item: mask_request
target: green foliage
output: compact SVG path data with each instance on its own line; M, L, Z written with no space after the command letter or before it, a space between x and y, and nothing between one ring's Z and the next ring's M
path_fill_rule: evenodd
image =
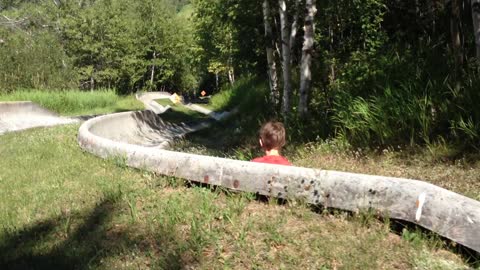
M209 93L221 93L212 100L215 108L232 108L237 104L247 104L262 116L272 116L274 109L264 105L263 95L259 101L255 98L257 91L233 90L246 82L232 86L233 78L257 77L260 82L251 88L267 82L264 29L261 1L217 0L155 0L37 1L8 0L0 4L0 58L5 59L0 66L0 93L24 88L33 89L115 89L120 93L130 93L139 90L162 90L193 94L204 88ZM464 9L462 19L462 47L465 63L457 75L452 55L449 23L451 11L450 5L438 2L375 0L330 0L317 2L317 14L315 18L315 42L312 64L312 90L309 95L310 115L305 120L292 117L288 124L292 137L301 140L325 139L337 136L348 144L364 146L399 144L430 144L443 140L466 148L479 148L480 120L478 85L479 81L478 64L475 59L470 10ZM299 12L296 42L292 49L293 104L297 103L298 69L303 33L304 7L303 3L296 8L296 1L286 1L289 23ZM278 75L281 75L278 11L278 1L270 1L273 35Z
M259 66L258 63L265 63L263 43L263 25L261 9L261 3L252 0L244 1L235 0L231 1L207 0L196 0L192 2L194 9L195 35L199 46L203 49L199 57L199 64L202 72L208 72L218 74L225 79L228 72L246 76L260 70L264 70L265 66Z
M391 48L386 56L377 56L369 60L365 59L353 65L347 64L331 86L331 96L333 100L332 112L330 118L335 129L335 134L358 146L379 145L414 144L428 144L444 138L461 146L470 147L478 145L478 137L480 113L474 104L480 101L478 90L473 86L478 80L476 73L465 74L466 83L459 87L450 86L455 84L449 77L447 68L433 70L434 63L432 58L439 56L435 53L426 54L424 59L416 60L418 54L411 51L398 51L398 48Z
M209 104L216 110L230 110L237 107L242 111L251 113L254 109L259 113L269 112L270 109L268 105L267 92L267 87L264 82L260 82L258 79L252 78L241 78L233 86L227 85L218 93L211 97Z
M189 56L189 44L191 39L188 32L188 22L184 17L175 15L175 6L165 1L132 1L124 0L108 1L97 1L90 6L83 8L69 6L63 21L65 38L68 42L67 52L75 59L75 64L81 77L81 81L85 87L116 87L124 94L141 88L156 89L161 87L174 88L190 88L195 85L196 79L192 74Z
M80 87L86 89L115 88L122 93L130 93L138 89L154 89L189 90L196 86L198 80L193 63L192 49L193 38L189 19L185 15L179 16L176 12L189 2L164 0L162 1L100 0L98 1L83 1L80 5L74 1L38 1L38 3L16 3L18 9L10 9L3 12L8 18L26 23L13 24L9 21L0 22L0 32L3 41L0 45L0 57L11 60L1 66L0 89L11 90L18 88L59 88ZM11 26L3 28L2 25Z
M413 92L411 87L405 86L409 88L393 88L389 87L385 88L382 95L372 96L367 99L360 97L353 97L349 96L340 102L336 104L336 110L332 118L337 124L339 134L355 145L369 143L385 144L406 143L403 140L417 141L422 139L428 142L432 130L431 100L428 94L420 94Z
M3 61L0 65L0 93L13 90L17 88L68 88L73 85L72 77L74 74L70 65L70 61L63 51L62 47L55 35L49 32L44 30L33 33L29 33L21 31L15 31L0 28L0 36L3 40L0 44L0 58Z

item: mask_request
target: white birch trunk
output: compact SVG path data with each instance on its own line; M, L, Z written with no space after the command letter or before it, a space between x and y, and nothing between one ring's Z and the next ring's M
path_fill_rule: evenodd
M278 86L278 81L277 77L276 64L274 59L273 48L274 43L271 24L270 23L270 8L268 0L264 0L263 5L262 3L265 30L266 50L268 68L269 84L271 93L270 94L270 98L272 103L276 108L279 104L279 100L280 96Z
M94 89L94 83L95 85L94 81L93 72L92 75L90 77L90 91L93 91Z
M294 13L293 20L291 28L290 38L290 42L289 47L290 45L290 51L292 51L295 44L296 37L298 28L299 8L301 0L296 0L295 3Z
M286 119L290 111L291 82L290 57L291 57L290 46L290 40L288 20L286 10L287 9L285 0L279 0L279 8L281 31L282 53L283 75L283 92L282 113Z
M480 0L472 0L471 2L472 16L474 35L475 39L476 51L476 56L478 61L480 62Z
M233 68L229 68L228 72L228 76L230 84L233 86L233 85L235 81L234 71Z
M306 14L304 26L304 41L302 49L301 67L300 74L300 92L298 112L300 117L304 117L308 111L308 96L311 86L311 62L313 49L314 39L314 17L316 13L316 9L315 0L306 0Z
M451 0L451 10L450 27L451 35L452 49L454 59L455 67L455 80L457 80L457 84L459 83L458 78L459 80L460 71L462 67L463 63L463 59L461 25L461 4L462 4L461 0Z
M155 71L155 65L153 64L152 63L151 72L150 84L153 86L154 77ZM153 55L153 60L157 59L156 58L156 53L154 50Z

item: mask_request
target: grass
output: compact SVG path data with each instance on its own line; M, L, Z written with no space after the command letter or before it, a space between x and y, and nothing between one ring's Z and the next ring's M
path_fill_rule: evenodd
M354 214L325 210L319 211L299 201L289 201L279 205L276 200L264 201L249 193L232 193L224 189L198 185L174 178L159 176L149 172L128 168L123 157L104 160L79 150L76 139L78 125L40 128L0 136L0 246L0 269L65 269L78 268L101 269L324 269L461 269L478 265L445 248L443 240L417 229L406 227L401 230L393 230L392 221L382 222L371 213ZM251 116L242 116L214 126L210 131L203 131L190 136L178 146L208 154L217 154L246 160L259 153L255 140L256 129L249 128L261 120ZM325 157L338 158L331 167L360 163L351 169L360 168L364 155L346 151L335 142L310 144L302 147L287 147L284 152L296 164L324 168ZM394 157L388 150L378 157L385 168L395 169Z
M195 122L207 120L209 117L206 115L189 109L182 105L175 104L168 99L160 99L155 101L162 106L168 106L172 107L160 116L166 121L175 123L182 122Z
M266 104L267 100L267 87L264 82L251 78L241 78L232 86L228 86L218 93L212 96L209 102L209 109L222 111L225 110L230 110L236 107L239 107L240 111L246 112L247 111L253 114L259 113L264 114L268 109Z
M180 180L157 176L146 171L134 170L124 166L121 158L104 160L81 151L76 142L77 125L35 129L0 136L1 171L0 182L0 267L4 269L90 268L95 269L129 268L174 269L243 269L247 268L276 269L332 269L343 268L352 269L407 268L430 269L433 264L440 269L452 269L466 267L461 257L440 248L433 248L422 238L413 244L411 239L391 233L388 226L375 219L362 217L330 212L316 213L300 202L291 201L284 205L259 201L251 194L236 193L189 184Z
M140 110L144 108L142 103L136 100L133 95L127 96L119 96L112 90L100 90L92 92L76 90L60 91L19 90L6 94L0 94L0 101L32 101L37 103L46 108L63 115L104 114L102 113L117 112L131 110Z

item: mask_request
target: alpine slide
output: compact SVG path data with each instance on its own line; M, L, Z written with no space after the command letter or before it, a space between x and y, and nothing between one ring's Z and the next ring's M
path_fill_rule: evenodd
M171 151L167 150L176 137L208 127L208 122L189 124L184 123L176 124L163 121L161 115L170 108L159 104L154 100L172 98L170 94L162 92L152 92L137 95L137 99L145 104L146 110L116 113L94 117L61 117L31 102L0 102L0 134L33 127L75 123L83 121L78 133L78 143L83 150L103 158L123 156L128 166L147 170L164 175L177 177L205 184L220 186L234 190L257 193L263 195L281 198L300 198L311 204L356 212L367 208L390 218L411 222L480 253L480 202L429 183L417 180L370 175L297 167L257 163ZM206 114L218 121L228 121L228 117L232 112L213 112L198 105L185 105L191 109Z

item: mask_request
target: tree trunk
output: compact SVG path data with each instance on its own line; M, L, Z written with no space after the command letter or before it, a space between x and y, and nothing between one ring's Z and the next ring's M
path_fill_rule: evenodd
M294 48L297 33L299 13L299 9L301 0L296 0L295 3L293 20L291 28L290 39L289 47L291 52L293 51L293 46ZM292 56L290 61L291 63L292 61Z
M280 95L278 87L278 81L277 77L276 64L274 59L274 55L273 51L274 43L271 24L270 23L270 8L268 0L264 0L262 7L263 7L264 24L265 28L266 52L267 56L268 70L270 90L271 91L270 95L271 103L278 108Z
M437 20L436 13L436 0L431 0L433 1L428 1L429 15L430 13L431 18L432 28L432 33L434 37L436 33L436 18Z
M452 44L452 51L454 59L455 69L455 79L458 83L461 68L463 64L463 59L461 29L461 0L451 0L451 16L450 25Z
M281 29L282 53L283 75L283 92L282 113L285 118L285 120L290 112L291 81L290 58L291 57L290 46L290 41L289 28L288 23L286 1L284 0L279 0L279 9Z
M306 13L304 25L304 41L302 49L301 67L300 74L300 93L298 111L299 115L301 118L305 117L308 111L308 96L311 86L311 62L313 49L314 39L314 17L316 13L316 9L315 0L306 0Z
M153 64L152 63L151 72L150 84L153 88L154 77L155 71L155 65ZM156 53L154 50L153 55L153 60L157 59L156 58Z
M228 76L230 84L233 86L233 85L235 81L235 79L233 67L230 67L227 73L228 73Z
M474 34L476 47L476 56L480 64L480 0L471 0L472 17Z
M93 91L94 89L94 81L93 72L92 75L90 77L90 91Z

